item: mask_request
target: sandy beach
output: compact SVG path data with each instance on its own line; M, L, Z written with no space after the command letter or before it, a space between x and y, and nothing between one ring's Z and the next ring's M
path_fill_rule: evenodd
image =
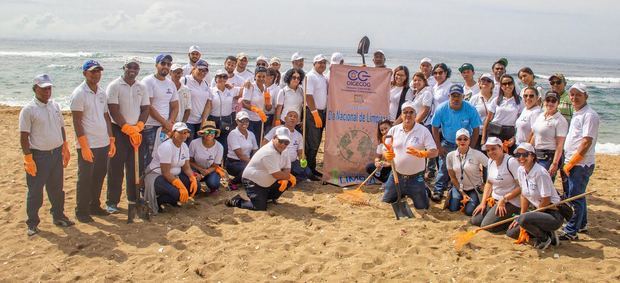
M390 206L379 202L380 194L377 186L366 187L372 206L359 207L340 203L335 196L342 191L335 186L322 186L317 182L303 184L283 195L279 204L271 207L267 212L256 212L225 207L224 200L236 193L223 191L167 213L158 215L150 222L126 224L126 203L124 194L121 203L122 213L105 217L97 217L95 222L62 229L52 224L47 197L41 210L41 233L30 238L26 234L25 196L27 190L17 127L19 107L0 106L0 143L4 144L0 165L0 179L3 200L0 204L0 282L65 281L111 282L120 281L160 281L259 282L270 281L287 282L420 281L443 282L467 282L475 280L613 282L620 282L620 156L598 155L596 168L588 189L597 191L588 197L589 209L589 234L580 234L580 240L540 252L529 246L514 245L506 236L480 232L461 253L454 252L452 238L456 232L472 228L463 214L444 211L436 204L420 218L396 221ZM66 213L74 221L76 170L75 137L69 113L65 113L66 127L72 150L71 163L65 171Z

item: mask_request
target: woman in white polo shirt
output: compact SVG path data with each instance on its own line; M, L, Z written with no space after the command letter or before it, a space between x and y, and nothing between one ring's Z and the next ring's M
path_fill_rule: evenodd
M228 149L226 165L227 172L235 177L234 178L231 183L231 189L236 189L236 185L241 182L241 176L251 157L258 148L257 142L254 134L250 131L248 129L250 121L247 111L241 111L236 113L236 119L237 127L229 134L227 139Z
M482 144L482 130L486 121L492 101L495 96L493 96L494 82L494 77L488 73L483 73L479 79L478 83L480 87L480 92L472 96L469 103L476 108L482 122L482 126L480 128L480 136L478 140L477 144L471 146L474 148L480 150Z
M539 95L538 90L534 87L528 86L522 90L521 98L523 98L525 107L515 123L516 133L514 139L514 141L518 147L518 145L525 142L529 142L530 136L531 138L532 125L534 121L542 111L540 106L538 105L539 99Z
M265 112L271 110L272 107L270 94L267 93L266 80L267 69L263 67L257 67L254 76L255 81L251 83L251 86L244 88L242 99L243 110L247 113L250 121L249 128L254 135L256 140L260 140L261 130L262 127L267 120Z
M535 246L539 249L546 249L550 244L559 245L559 240L555 231L561 227L564 221L563 217L556 207L546 209L542 211L534 212L528 212L528 208L530 204L536 209L560 202L560 198L547 171L541 165L536 162L536 156L534 147L528 143L521 143L514 153L520 165L518 169L518 179L521 186L520 207L520 216L512 222L507 232L507 236L517 239L520 234L526 233L530 236L536 239Z
M235 114L233 111L233 105L234 97L236 97L242 92L242 88L238 86L226 87L228 76L227 72L223 70L217 70L214 80L215 80L215 85L211 90L212 96L211 101L212 108L208 120L216 122L216 126L220 131L220 135L216 138L219 143L221 143L224 149L224 157L227 153L227 138L230 132L236 127L235 121Z
M433 76L437 83L433 87L433 92L434 100L433 102L436 109L442 103L448 100L450 95L449 90L453 83L448 80L451 76L451 69L444 63L439 63L434 66L432 72Z
M283 118L282 109L296 109L297 113L301 113L304 101L303 98L304 93L301 84L305 77L304 71L300 69L289 69L284 75L282 79L284 87L281 88L277 95L275 116L274 121L274 126L280 125Z
M497 137L504 142L504 147L511 149L515 148L514 138L516 131L515 125L517 119L524 108L524 104L521 98L517 93L514 79L509 75L505 74L500 77L499 83L501 84L499 94L497 97L492 100L483 129L483 143L490 137Z
M527 87L531 87L535 88L538 92L540 97L541 96L543 95L543 90L541 86L536 83L534 73L530 67L522 67L518 72L518 77L522 83L523 87L520 92L520 95L523 99L523 96L524 92ZM538 100L536 104L539 104Z
M206 121L205 125L198 131L198 135L202 138L193 140L190 144L189 148L190 160L190 164L194 170L198 173L198 180L205 183L210 192L216 191L219 187L220 183L220 179L225 173L220 167L223 157L223 147L215 138L219 135L220 131L216 127L215 122L211 121Z
M395 124L401 123L400 114L400 108L402 104L406 101L413 101L413 92L409 85L409 69L405 66L397 66L394 70L393 79L392 77L389 99L389 117L391 121Z
M538 163L544 167L549 173L554 182L557 171L560 167L562 160L564 142L568 131L568 123L562 114L558 110L559 95L552 91L548 91L545 96L543 103L544 109L544 113L540 114L534 121L532 127L532 132L530 142L535 148Z
M271 68L267 68L266 83L267 88L266 93L269 93L270 102L273 106L270 110L265 112L268 118L265 127L265 131L267 132L274 126L275 120L275 114L277 102L277 97L280 91L280 87L277 82L280 78L280 74L279 71L270 67Z
M456 132L457 149L447 154L446 164L453 188L450 190L448 202L450 211L456 211L460 209L467 215L471 216L474 210L480 203L479 195L482 191L483 181L481 166L487 167L488 159L482 152L470 147L470 132L466 129L461 129Z
M417 72L412 76L413 95L413 99L414 109L417 113L416 118L416 123L424 125L427 129L431 130L431 119L434 103L433 105L433 100L432 87L428 86L428 81L422 72Z
M520 203L519 196L521 192L517 179L517 172L519 165L517 160L504 152L502 146L503 142L498 137L489 137L482 149L487 151L489 157L487 182L485 186L481 202L472 213L471 224L482 227L510 218L514 214L518 214L520 210ZM489 229L490 232L498 232L508 229L509 223L505 224Z

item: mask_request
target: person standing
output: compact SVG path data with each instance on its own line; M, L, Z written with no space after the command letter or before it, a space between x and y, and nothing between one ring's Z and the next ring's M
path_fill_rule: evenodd
M188 54L189 63L183 66L183 76L186 76L190 74L192 70L196 63L197 61L201 59L201 51L199 46L193 45L189 47Z
M221 143L224 149L224 156L227 156L227 139L228 135L236 126L234 122L235 118L235 113L232 111L234 98L238 96L241 91L241 87L236 87L226 88L228 76L227 72L222 70L218 70L215 75L215 83L212 87L211 91L212 95L212 109L207 119L215 122L217 129L221 130L216 138L219 143Z
M379 68L385 68L387 67L385 63L386 63L386 59L385 54L382 50L376 50L373 54L373 61L374 67Z
M405 101L413 101L413 90L409 86L409 71L407 67L402 65L398 66L394 69L392 80L390 84L390 93L388 99L389 118L394 124L398 124L402 122L400 118L400 108Z
M532 134L529 142L534 146L538 164L539 162L549 173L554 182L556 174L560 168L561 169L564 144L568 130L568 123L558 110L559 95L552 91L548 91L545 96L543 104L545 110L534 121L532 125Z
M284 75L282 81L282 87L277 94L274 121L274 126L280 125L282 120L284 120L283 109L295 109L299 113L301 113L303 105L303 90L301 84L303 82L305 75L304 71L300 69L289 69Z
M463 86L464 92L464 100L469 101L472 96L480 92L480 88L474 77L475 74L474 67L471 63L465 63L458 69L465 82Z
M539 94L537 88L528 86L522 92L521 96L524 102L524 108L515 123L516 133L514 139L514 141L518 147L518 145L525 142L529 142L532 131L532 125L533 123L541 112L541 108L538 103L540 99L539 98Z
M264 133L264 124L268 121L265 112L271 110L273 106L271 103L271 97L267 90L266 83L267 69L263 67L258 67L255 71L255 80L249 86L245 86L244 88L242 97L243 99L242 103L244 108L243 111L247 112L250 120L249 130L255 135L256 141L259 141Z
M276 57L272 57L269 62L269 68L275 69L276 70L279 72L280 72L281 64L280 58ZM277 84L279 84L279 81L274 82Z
M31 236L39 233L38 225L40 221L38 212L43 203L43 189L45 186L51 206L50 211L55 225L65 227L75 225L64 213L65 194L63 190L63 172L69 162L70 156L69 146L66 140L66 134L64 126L64 120L58 104L51 99L53 84L48 74L41 74L34 78L32 88L36 97L20 110L19 120L20 142L24 156L24 164L28 189L26 203L27 221L27 235Z
M117 154L110 158L108 169L106 204L106 212L113 214L119 212L118 205L121 196L123 179L126 174L126 195L129 203L135 203L137 199L135 173L135 169L143 173L143 168L135 168L134 150L138 150L143 153L145 149L142 145L142 135L140 130L148 118L150 104L145 85L135 80L140 70L139 61L134 58L127 60L123 67L124 74L110 83L106 89L108 107L112 122L111 127L116 143ZM139 154L139 164L144 164L143 156Z
M498 96L500 91L501 82L500 78L505 74L506 74L506 68L508 64L508 60L505 58L500 58L499 60L495 62L492 66L492 72L494 76L494 83L493 96Z
M306 155L308 166L316 177L322 177L322 174L315 168L317 167L316 158L321 142L326 119L326 113L328 90L328 80L324 73L327 67L327 60L321 53L313 58L313 69L307 75L306 111L311 112L312 118L308 117L305 122L306 138L305 145Z
M115 139L112 133L111 124L108 108L106 93L99 85L103 68L96 60L86 60L82 67L85 80L72 92L70 107L77 139L78 169L78 174L76 190L76 217L78 221L85 223L94 221L90 215L106 216L110 213L100 207L100 196L103 182L107 172L108 159L116 154Z
M248 58L247 54L243 53L238 53L236 58L237 60L236 68L234 72L235 75L239 76L242 80L244 82L250 80L248 81L253 81L254 79L254 74L247 68L248 62Z
M421 59L419 67L420 72L422 72L427 80L428 86L432 89L437 83L436 79L434 77L432 72L433 67L431 58L426 57L422 59Z
M575 110L570 98L570 94L566 89L566 80L563 74L559 73L556 73L549 77L549 83L551 87L551 90L560 95L560 101L559 99L558 109L565 119L570 123Z
M479 79L480 92L473 95L469 101L470 104L476 108L482 122L482 124L479 131L480 135L478 139L478 143L470 145L474 148L479 150L481 149L482 133L482 128L487 122L486 120L489 113L489 109L491 108L491 102L494 98L493 93L494 84L494 80L492 75L488 73L483 73Z
M172 65L170 72L170 79L172 80L176 87L178 95L179 110L175 122L182 122L187 123L190 114L191 108L191 96L189 88L181 83L181 79L183 76L183 70L181 65L176 63Z
M291 60L292 68L295 68L303 70L304 64L304 58L299 52L295 52L291 57Z
M567 175L568 183L568 188L564 192L565 198L576 196L585 192L595 166L595 146L597 141L600 119L598 114L591 107L587 102L589 96L585 84L581 83L575 83L569 90L570 98L574 110L564 146L565 156L563 171ZM560 238L562 240L578 240L577 233L587 231L587 206L585 198L580 198L571 202L574 212L573 216L567 223Z
M433 69L433 75L437 83L433 88L434 103L438 109L444 101L449 100L450 94L450 89L453 84L448 80L451 76L451 69L444 63L440 63L435 65Z
M205 79L209 71L209 66L207 62L201 59L196 62L196 63L192 69L191 74L184 77L182 83L189 88L191 96L191 108L189 117L187 121L188 128L190 129L190 136L186 139L186 143L191 143L194 139L198 137L197 133L201 126L207 118L211 110L212 105L211 101L212 97L211 89L206 79Z

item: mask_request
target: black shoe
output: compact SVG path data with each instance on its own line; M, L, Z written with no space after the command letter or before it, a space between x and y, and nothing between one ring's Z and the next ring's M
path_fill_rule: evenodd
M103 209L99 207L96 208L92 209L91 210L91 215L100 216L106 216L110 215L110 213Z
M544 250L552 243L552 238L550 237L545 238L547 239L538 242L535 246L537 249Z
M225 205L228 207L239 207L239 203L242 199L240 195L238 194L233 197L225 202Z
M314 181L320 181L321 179L321 178L315 175L310 175L308 178L309 180Z
M70 220L65 216L63 216L53 220L53 223L57 226L63 227L67 227L75 225L75 222L74 222Z
M551 245L555 246L559 246L560 245L560 241L558 236L556 232L557 231L554 231L550 232L549 236L551 239Z
M30 236L32 236L37 234L41 231L36 227L38 226L31 226L33 227L28 227L27 231L27 235Z
M320 172L316 170L311 170L313 175L314 175L320 178L323 177L323 174Z
M430 197L432 201L436 203L440 203L443 197L443 194L436 192L434 192L431 197Z
M573 235L568 234L565 232L563 232L561 236L560 234L559 240L564 241L569 241L578 240L578 236L577 234Z
M87 223L94 222L94 220L91 216L87 215L77 215L76 218L79 222L83 223Z

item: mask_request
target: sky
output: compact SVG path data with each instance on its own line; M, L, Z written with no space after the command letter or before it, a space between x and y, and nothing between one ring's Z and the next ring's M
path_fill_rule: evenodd
M211 0L158 1L154 0L108 0L104 1L82 0L0 0L0 38L31 39L35 38L56 39L167 41L230 43L301 46L336 47L355 45L363 35L369 35L374 47L409 50L428 50L448 52L484 53L583 58L609 58L620 59L620 0L587 1L579 0L525 0L513 1L491 0L373 0L310 0L215 1Z

